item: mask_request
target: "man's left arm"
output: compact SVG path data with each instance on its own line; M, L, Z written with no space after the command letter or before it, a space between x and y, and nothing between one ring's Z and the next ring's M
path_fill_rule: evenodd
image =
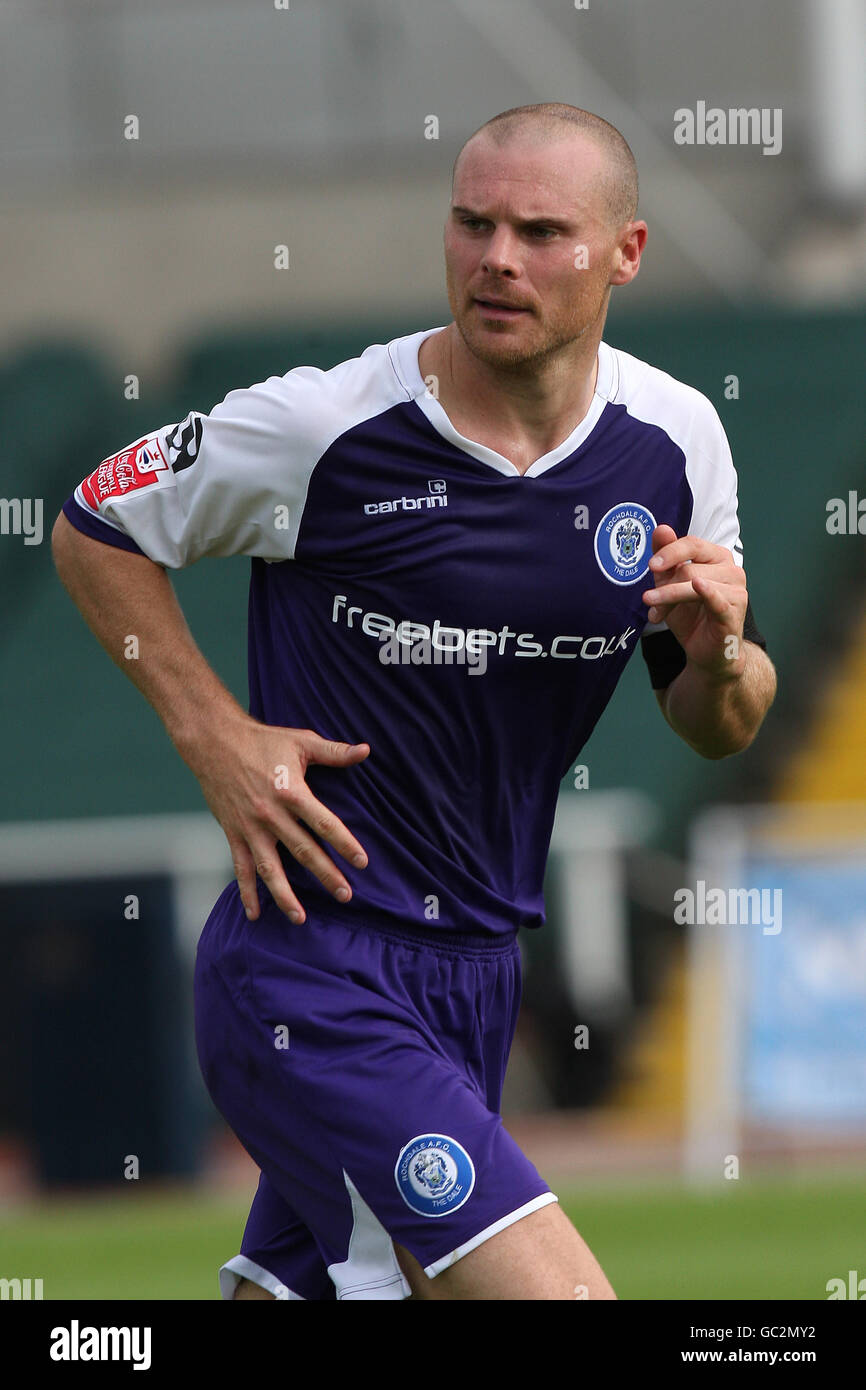
M658 526L653 535L653 555L650 566L656 586L643 594L651 624L665 624L685 655L685 665L670 683L655 691L659 705L670 727L701 756L716 760L744 750L754 739L776 694L776 671L765 651L743 633L749 607L745 573L728 548L695 536L678 537L672 527Z

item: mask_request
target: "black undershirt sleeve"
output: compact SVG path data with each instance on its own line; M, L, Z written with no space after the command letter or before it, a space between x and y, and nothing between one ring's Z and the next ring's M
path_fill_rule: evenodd
M641 650L648 667L653 690L665 689L686 666L686 655L673 633L666 630L641 637ZM749 600L744 621L743 638L766 650L766 640L757 628Z

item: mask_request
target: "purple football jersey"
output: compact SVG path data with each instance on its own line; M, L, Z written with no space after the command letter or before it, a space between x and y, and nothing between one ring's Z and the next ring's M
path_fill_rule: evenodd
M417 349L433 328L370 348L329 371L300 367L229 395L206 416L194 412L106 459L64 505L68 520L90 535L179 569L204 556L243 554L252 558L249 610L250 713L270 725L313 729L327 739L371 745L369 758L348 770L313 765L306 778L313 793L341 819L369 853L366 870L339 863L354 892L344 919L506 935L544 922L542 885L560 782L590 736L640 638L651 632L641 594L654 583L648 569L653 528L661 522L726 546L742 564L737 513L737 479L724 431L713 405L699 391L602 342L595 393L587 414L571 435L522 474L506 457L458 434L420 375ZM334 911L334 902L318 880L281 849L287 874L305 908Z

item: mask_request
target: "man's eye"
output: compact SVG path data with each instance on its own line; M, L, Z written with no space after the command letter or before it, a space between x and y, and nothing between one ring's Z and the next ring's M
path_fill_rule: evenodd
M533 235L538 235L546 239L556 234L552 228L537 227L532 229Z
M465 217L460 219L463 226L475 227L482 226L481 219Z

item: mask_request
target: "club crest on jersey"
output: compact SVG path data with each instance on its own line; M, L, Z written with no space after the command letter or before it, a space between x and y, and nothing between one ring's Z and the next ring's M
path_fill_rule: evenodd
M462 1206L471 1194L475 1181L474 1165L465 1149L451 1137L437 1134L428 1134L415 1137L401 1150L395 1169L395 1179L400 1192L410 1209L422 1216L435 1218L446 1215Z
M594 543L596 559L602 571L611 582L620 585L632 584L646 574L652 553L651 537L657 523L649 510L639 503L627 502L619 504L607 512L597 527Z

